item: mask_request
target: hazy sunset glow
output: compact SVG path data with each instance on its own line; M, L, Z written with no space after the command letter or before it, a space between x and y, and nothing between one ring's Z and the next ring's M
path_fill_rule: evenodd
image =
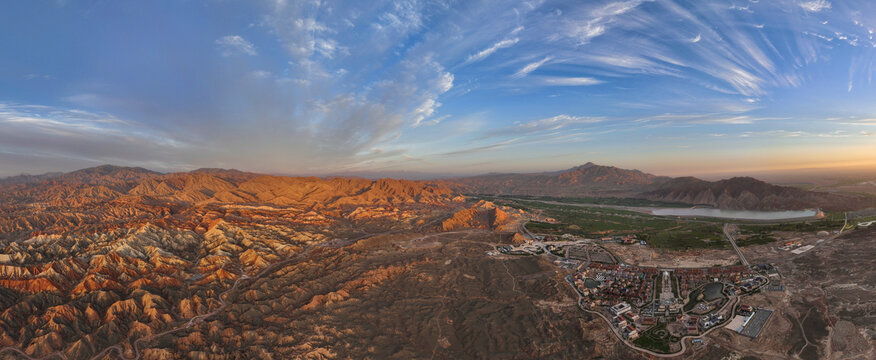
M871 82L876 71L876 2L866 0L692 1L622 1L255 1L79 2L73 1L7 2L0 15L0 176L75 169L107 163L138 166L164 171L217 167L281 174L317 175L369 173L450 175L563 169L590 161L669 175L715 175L809 168L876 168L876 86Z

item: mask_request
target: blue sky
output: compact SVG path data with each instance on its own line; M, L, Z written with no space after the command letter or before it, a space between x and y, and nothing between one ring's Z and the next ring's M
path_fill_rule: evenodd
M590 161L666 174L718 175L811 167L876 167L876 88L872 82L876 66L876 3L864 0L688 1L409 1L39 1L3 2L0 11L0 176L80 168L106 163L141 166L163 171L218 167L282 174L397 173L472 174L489 172L557 170Z

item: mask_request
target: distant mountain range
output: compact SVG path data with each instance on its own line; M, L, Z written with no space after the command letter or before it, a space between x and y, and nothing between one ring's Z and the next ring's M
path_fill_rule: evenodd
M270 204L286 206L321 207L360 204L388 205L399 203L439 203L452 198L457 194L523 195L563 197L604 197L633 198L711 206L728 209L771 210L817 208L828 210L852 210L876 206L876 196L809 191L792 187L774 185L749 177L737 177L713 182L691 177L668 177L609 166L587 163L567 170L537 173L491 174L470 177L424 181L335 177L327 178L273 176L225 169L200 169L189 172L163 174L141 168L106 165L65 173L54 173L39 175L23 175L0 179L3 200L17 202L13 199L52 204L85 203L98 200L127 199L155 199L195 204L202 203Z
M10 203L36 203L51 206L66 206L109 201L140 203L154 201L188 204L222 203L231 204L268 204L278 206L294 206L304 208L323 208L350 205L392 205L421 203L436 204L451 200L455 196L451 190L441 186L417 181L386 179L291 177L264 175L233 170L211 169L202 169L186 172L164 174L141 168L105 165L61 174L17 177L0 180L0 200Z
M750 177L738 177L712 182L692 177L673 177L658 176L638 171L589 163L563 171L514 174L493 174L444 180L445 184L458 191L471 194L552 196L559 197L622 197L711 206L728 209L771 210L817 208L828 210L846 210L876 206L876 198L863 195L830 193L809 191L791 187L773 185Z

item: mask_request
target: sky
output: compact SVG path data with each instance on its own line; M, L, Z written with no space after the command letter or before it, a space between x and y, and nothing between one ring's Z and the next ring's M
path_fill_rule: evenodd
M0 176L73 170L107 163L170 171L212 167L291 175L367 174L418 177L561 170L591 161L665 175L725 176L806 168L876 168L876 39L876 2L868 0L828 0L428 1L217 1L8 1L0 3Z

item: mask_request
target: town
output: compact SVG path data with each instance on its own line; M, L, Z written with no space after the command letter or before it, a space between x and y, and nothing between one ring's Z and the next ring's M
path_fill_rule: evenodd
M726 327L743 336L753 338L758 337L774 311L745 304L743 298L747 295L779 285L769 279L778 275L778 269L769 264L720 266L701 268L672 268L642 267L628 264L600 244L612 242L636 246L642 244L634 237L607 237L603 239L588 239L571 236L557 236L528 234L526 243L512 246L499 246L493 254L550 256L556 264L572 271L565 279L579 296L578 304L581 309L601 316L615 335L629 346L647 352L658 354L672 354L683 350L683 341L687 339L695 346L703 346L702 336L719 327Z

